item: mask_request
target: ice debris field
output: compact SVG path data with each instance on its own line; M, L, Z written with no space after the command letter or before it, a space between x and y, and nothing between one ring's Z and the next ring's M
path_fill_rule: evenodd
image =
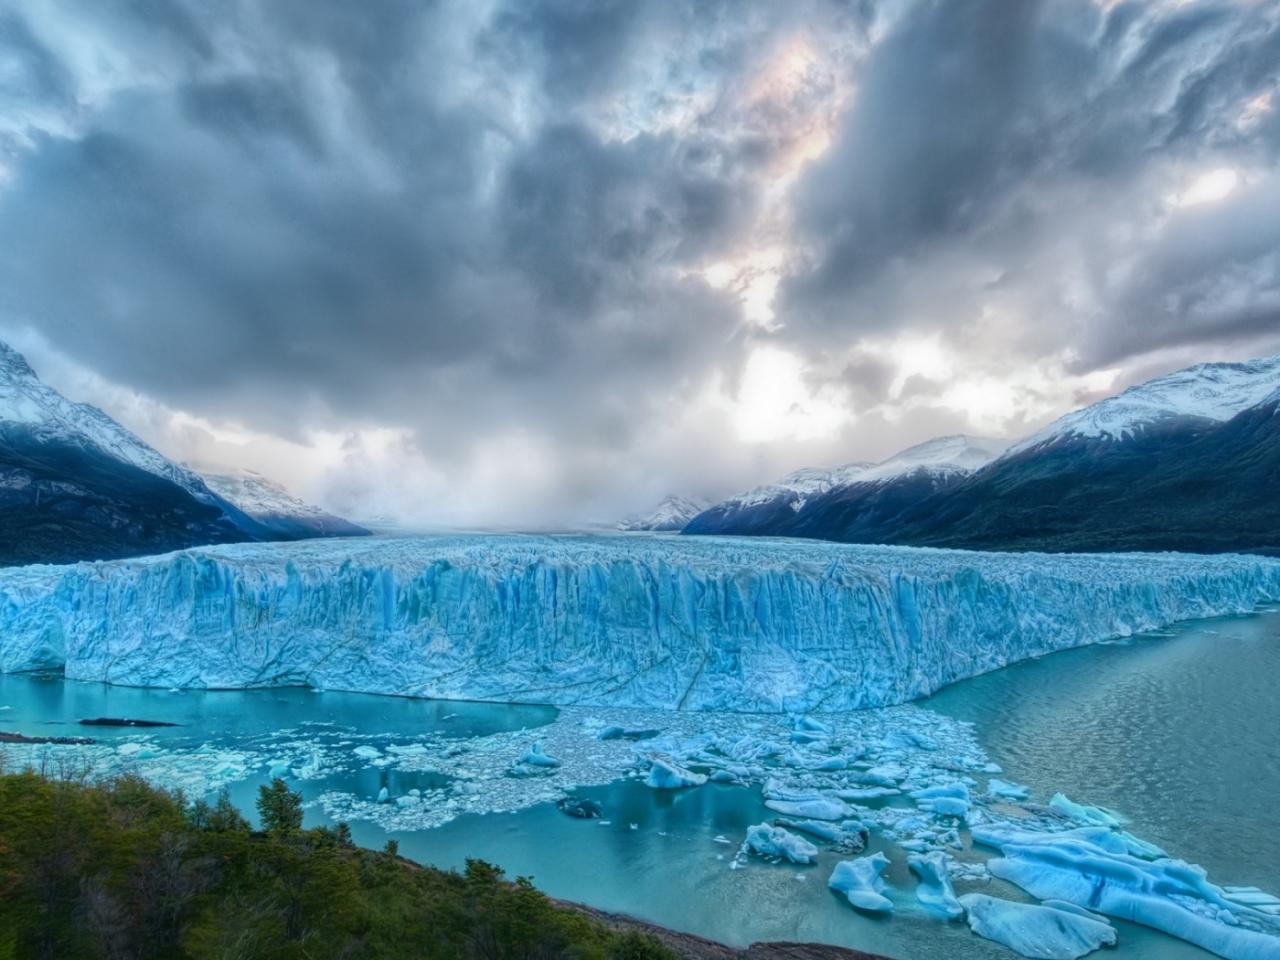
M333 820L367 821L393 832L437 827L461 815L512 811L554 801L567 815L591 820L610 813L574 794L581 789L632 777L656 791L700 790L719 783L759 791L773 817L726 841L741 844L726 870L767 869L770 862L815 872L857 912L886 916L915 909L941 923L967 923L975 933L1031 958L1074 958L1118 941L1111 917L1143 924L1233 960L1280 959L1280 900L1261 889L1218 885L1197 868L1132 835L1120 814L1060 795L1037 799L990 762L974 738L971 725L910 705L848 713L787 716L567 707L547 726L463 738L436 730L420 735L376 735L337 725L312 723L247 739L235 750L208 743L190 750L168 750L152 736L138 735L116 744L4 746L5 764L101 775L130 771L196 796L243 779L280 776L297 785L320 784L309 805ZM362 795L326 785L370 768L428 785L393 793L385 786ZM893 860L906 861L913 885L898 888L883 873ZM1015 902L993 888L993 877L1012 884L1039 903ZM840 857L832 869L817 863L820 849Z
M0 670L62 669L68 678L164 688L238 688L286 685L452 699L759 712L834 711L898 704L926 695L949 683L1048 652L1161 627L1176 621L1252 610L1260 602L1280 599L1280 561L1245 556L992 554L806 542L640 536L597 537L496 535L218 546L130 560L0 570Z

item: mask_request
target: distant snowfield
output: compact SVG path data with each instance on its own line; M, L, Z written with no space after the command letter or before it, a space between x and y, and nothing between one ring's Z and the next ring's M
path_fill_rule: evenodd
M214 546L132 560L0 570L0 670L63 669L69 678L139 686L218 688L300 685L360 692L523 703L752 712L838 711L904 703L951 683L1028 657L1157 628L1179 620L1243 612L1280 597L1280 561L1248 556L998 554L760 539L498 535Z

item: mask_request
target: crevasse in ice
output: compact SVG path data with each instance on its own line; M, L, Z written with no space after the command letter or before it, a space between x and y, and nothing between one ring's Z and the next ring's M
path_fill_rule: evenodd
M841 710L902 703L952 682L1031 656L1158 627L1178 620L1245 611L1280 596L1280 561L1245 556L1004 554L727 538L491 536L223 545L131 560L0 570L0 670L62 667L70 678L136 685L233 688L293 684L364 692L503 701L745 711Z

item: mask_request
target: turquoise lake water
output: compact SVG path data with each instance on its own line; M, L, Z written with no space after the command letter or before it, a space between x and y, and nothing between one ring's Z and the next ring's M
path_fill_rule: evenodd
M956 684L920 705L972 723L987 754L1042 801L1055 792L1121 811L1135 834L1205 868L1217 883L1280 887L1280 836L1269 813L1280 792L1280 616L1266 610L1256 615L1184 624L1159 634L1059 653ZM903 851L873 840L895 860L887 878L901 893L897 916L879 920L856 914L825 887L837 854L824 852L817 866L799 868L753 862L740 871L728 868L747 826L772 818L756 789L719 785L672 793L652 791L634 779L578 791L605 806L605 821L574 821L547 803L513 813L463 816L437 829L394 834L404 855L449 868L475 855L500 864L512 875L529 875L547 892L738 944L767 939L810 940L853 946L913 960L1012 957L1009 951L972 935L963 923L942 924L913 909ZM125 716L170 720L182 726L145 731L158 745L179 750L209 742L250 747L289 729L322 736L352 730L400 737L437 729L462 738L537 727L558 715L553 708L412 700L292 689L234 692L168 692L66 682L54 677L0 675L0 729L47 735L90 735L105 741L136 738L139 730L79 727L80 717ZM365 768L296 783L309 800L330 789L368 796L387 785L393 794L439 786L439 774ZM1142 928L1117 922L1121 944L1112 956L1134 960L1180 960L1209 954ZM231 785L232 797L247 810L265 773L260 771ZM389 834L359 821L352 826L358 842L381 847ZM996 881L977 889L1020 900L1017 890ZM324 822L323 812L313 806L308 822Z

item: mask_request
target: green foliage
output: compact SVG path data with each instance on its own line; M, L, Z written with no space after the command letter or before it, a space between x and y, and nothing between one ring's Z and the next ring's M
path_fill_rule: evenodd
M302 799L301 794L291 791L281 778L274 778L270 785L260 786L257 807L260 819L266 831L273 834L292 834L301 830L303 818Z
M393 840L382 854L352 847L347 826L301 830L301 799L278 780L260 793L259 810L266 831L254 833L224 793L213 803L192 803L128 777L102 783L70 782L24 773L0 776L0 960L23 958L190 958L194 960L294 960L328 958L446 958L462 960L669 960L672 955L651 937L613 932L579 913L556 906L523 877L509 883L498 867L470 859L462 875L424 868L396 859Z

